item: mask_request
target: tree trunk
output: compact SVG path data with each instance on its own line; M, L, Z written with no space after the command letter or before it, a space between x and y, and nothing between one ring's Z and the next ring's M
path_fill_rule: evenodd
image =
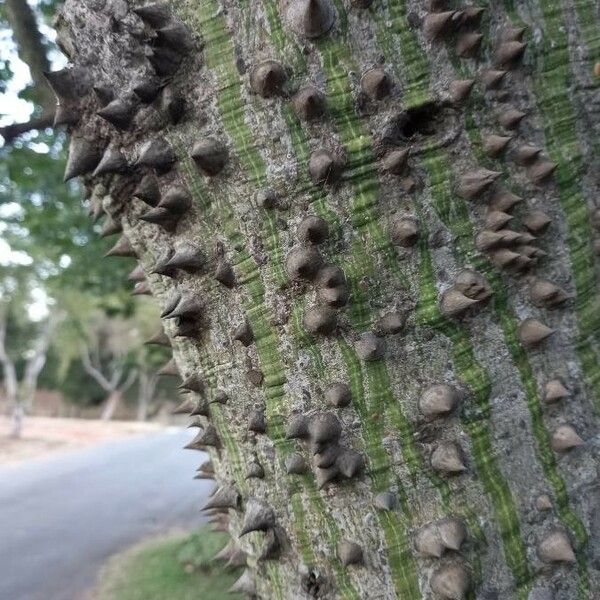
M19 401L18 393L19 391L17 373L14 362L9 355L6 346L7 320L7 316L5 312L0 310L0 363L2 367L4 392L7 405L9 407L12 421L10 437L19 438L21 437L24 412L23 407Z
M59 323L62 318L55 314L48 318L35 342L31 353L26 362L24 372L21 380L19 393L20 401L28 411L32 411L34 406L35 394L37 389L38 379L45 365L51 338L54 327Z
M137 376L137 370L131 370L126 380L119 383L120 377L113 379L114 387L110 391L104 403L101 414L101 420L111 420L119 406L126 392L134 382Z
M4 311L0 311L0 363L2 367L3 383L6 400L9 406L13 405L17 402L18 390L18 380L15 365L8 353L6 345L7 321L7 316Z
M21 438L23 426L23 423L25 412L24 408L22 404L17 402L13 405L12 412L12 420L11 437L17 439Z
M149 373L142 369L139 374L138 381L139 390L138 391L137 414L137 421L145 421L148 419L150 406L153 400L157 381L157 376Z
M12 412L12 425L11 436L17 439L21 436L26 409L31 410L33 406L34 396L37 386L38 378L45 364L52 330L56 320L54 316L45 323L39 336L36 340L33 348L26 361L23 375L19 383L14 362L8 354L6 346L6 313L2 312L0 316L0 363L3 369L6 398Z
M138 421L145 422L148 417L149 406L148 401L146 396L138 396L137 416L136 417Z
M209 448L219 488L210 506L228 513L233 546L244 549L248 568L235 589L266 599L593 598L600 586L598 410L600 406L598 270L599 185L594 157L600 124L593 65L600 48L598 13L591 0L495 0L483 11L444 12L445 1L430 0L435 14L408 0L176 1L168 11L162 4L133 12L123 1L67 0L61 22L61 46L72 50L74 96L65 91L61 102L75 106L81 118L72 131L67 177L84 175L93 212L120 222L125 234L109 254L138 257L160 306L178 367L197 404L200 432L190 448ZM90 86L110 86L116 97L105 108Z
M101 413L101 420L107 421L112 419L116 410L119 406L121 402L122 398L122 393L118 390L114 390L109 394L104 402Z
M97 364L93 364L89 349L83 344L81 355L82 363L86 371L101 387L108 394L103 406L100 419L105 420L111 420L121 401L124 395L134 382L138 374L136 369L131 369L126 379L123 381L124 367L116 360L109 368L110 372L107 376L101 371L102 367L98 357L96 361Z

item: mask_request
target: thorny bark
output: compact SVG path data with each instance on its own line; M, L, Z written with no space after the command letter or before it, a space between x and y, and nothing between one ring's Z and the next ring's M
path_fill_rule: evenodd
M213 463L200 472L221 486L211 502L217 523L227 522L233 539L229 554L248 567L235 588L262 599L365 598L592 599L600 587L598 467L599 349L598 273L599 183L592 158L597 144L599 106L591 68L599 53L598 15L591 0L494 0L482 11L450 2L306 0L177 0L170 18L161 7L134 12L126 2L68 0L61 34L75 64L71 77L78 94L64 90L61 101L79 111L79 123L73 128L67 177L84 175L92 214L114 220L124 230L111 255L136 256L163 311L165 328L200 431L190 449L209 448ZM91 86L111 88L112 93L90 94Z

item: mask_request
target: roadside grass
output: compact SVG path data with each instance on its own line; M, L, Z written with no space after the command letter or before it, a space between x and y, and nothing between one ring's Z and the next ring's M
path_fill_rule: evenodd
M145 542L112 558L101 574L94 600L235 600L242 597L236 594L226 592L239 576L242 571L224 568L223 563L216 563L211 560L227 543L228 538L226 534L213 532L206 526L192 534L175 533L162 538Z

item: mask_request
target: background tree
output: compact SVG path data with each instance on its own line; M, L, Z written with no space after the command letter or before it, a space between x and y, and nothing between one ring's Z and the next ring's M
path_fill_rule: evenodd
M123 282L128 271L127 264L115 265L110 269L98 263L97 256L110 248L111 243L98 237L100 226L94 227L79 206L77 185L65 188L60 171L64 166L63 137L42 133L19 147L4 148L0 174L0 226L2 230L2 248L1 285L3 330L6 334L2 365L8 402L20 413L22 407L31 408L31 390L43 365L46 353L71 297L93 299L93 307L108 315L131 314L135 309L135 300ZM17 374L25 378L21 380L22 393L12 400L11 368L8 362L11 356L18 362L32 359ZM87 316L81 311L72 310L69 317L71 323L76 315L82 320ZM68 354L63 347L63 359ZM61 384L55 380L54 387Z
M145 343L138 345L134 352L138 373L136 403L137 401L136 415L138 420L145 421L151 416L156 415L164 403L164 398L173 399L178 397L172 377L161 377L160 373L163 368L169 364L170 349L167 345L168 338L159 324L159 319L154 302L149 298L148 301L140 303L133 318Z
M39 375L44 367L53 332L63 316L57 311L48 315L43 320L36 322L28 318L28 298L20 296L19 292L23 292L25 285L13 276L4 279L0 295L0 365L2 369L6 400L13 416L13 428L11 433L12 437L20 437L24 412L32 408Z
M34 127L45 127L49 112L54 115L55 99L43 76L57 56L57 48L37 26L47 27L55 11L56 2L40 2L31 8L26 2L16 1L4 4L0 13L0 30L11 28L19 57L28 64L32 81L19 92L19 97L32 105L32 120L26 124L9 125L1 131L5 144L0 153L0 228L2 232L1 263L4 345L2 368L7 399L19 415L22 407L32 409L32 385L37 378L52 340L50 334L57 329L57 322L68 307L69 318L64 327L85 326L91 316L76 308L75 298L93 314L103 313L105 318L132 315L136 304L123 280L131 268L126 264L103 265L96 259L110 249L112 243L97 236L103 228L90 222L80 202L81 191L77 183L65 187L62 175L65 163L64 133L47 128L35 131ZM72 371L70 361L82 362L66 347L59 348L61 368L56 371L54 379L46 376L45 383L50 389L64 389L66 371ZM2 52L7 58L1 71L5 89L10 81L18 55ZM91 399L75 398L77 404L87 404ZM76 391L79 395L82 389L80 381ZM57 340L65 339L58 331ZM13 383L12 372L18 381Z
M128 357L131 341L129 331L123 327L123 322L113 320L95 323L90 336L93 339L83 339L80 346L81 358L84 368L104 390L107 396L103 406L101 416L101 420L110 420L119 406L125 393L133 384L138 376L137 371L133 365L128 365Z
M26 0L6 0L0 8L0 24L3 30L10 28L20 59L30 68L31 83L20 92L21 97L31 101L34 106L30 121L19 123L12 123L0 128L0 134L4 139L5 143L9 143L24 133L33 130L42 130L50 127L54 123L55 103L51 88L45 78L45 73L51 70L51 60L49 56L54 49L53 45L41 32L38 25L39 21L49 20L59 3L57 0L41 0L36 3L36 10L30 6ZM8 80L12 73L10 59L3 59L0 80Z
M179 1L156 5L68 0L58 22L58 40L73 66L50 78L72 133L66 179L82 175L92 210L124 232L113 253L138 259L151 290L160 302L166 331L200 431L191 449L210 448L212 461L199 472L221 483L208 508L225 514L234 539L225 554L248 564L235 589L266 598L592 598L599 585L597 529L598 495L599 312L597 294L598 182L595 164L599 118L593 67L599 55L598 12L591 0L563 3L554 0L496 1L481 7L444 2L308 0Z

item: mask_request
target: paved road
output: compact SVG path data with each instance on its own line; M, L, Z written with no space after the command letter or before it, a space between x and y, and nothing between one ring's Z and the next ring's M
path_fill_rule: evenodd
M176 526L193 527L201 522L200 509L210 489L210 482L192 479L195 469L205 457L200 452L182 451L182 446L190 439L190 432L173 431L109 443L56 457L0 469L0 600L77 600L94 583L98 570L111 554L145 537Z

